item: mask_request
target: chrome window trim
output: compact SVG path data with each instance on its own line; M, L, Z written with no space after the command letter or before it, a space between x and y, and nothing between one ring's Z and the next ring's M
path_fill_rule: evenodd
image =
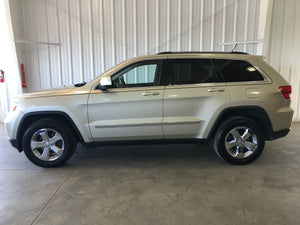
M130 92L143 91L160 90L164 90L165 88L165 86L152 86L150 87L146 86L144 87L139 87L123 88L110 88L104 91L103 91L99 89L93 89L91 92L91 94L108 93L112 93L125 92Z

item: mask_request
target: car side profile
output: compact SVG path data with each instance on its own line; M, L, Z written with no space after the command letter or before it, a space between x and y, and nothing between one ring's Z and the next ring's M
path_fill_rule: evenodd
M207 52L166 52L155 55L137 57L124 62L115 67L88 83L76 84L75 87L24 94L15 99L5 122L8 139L20 152L24 151L29 160L42 167L52 167L62 165L71 157L75 150L77 142L85 144L92 144L121 141L129 141L180 140L202 142L206 143L213 139L214 149L221 158L232 164L246 164L255 160L262 153L265 141L276 139L287 135L290 129L293 113L290 103L291 86L282 76L264 61L262 57L235 52L231 53Z

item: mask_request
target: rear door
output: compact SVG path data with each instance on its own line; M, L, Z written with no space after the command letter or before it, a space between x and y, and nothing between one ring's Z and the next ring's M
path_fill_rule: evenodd
M166 66L167 76L165 80L166 86L164 98L163 121L163 130L165 139L184 138L206 138L214 121L222 110L230 106L230 95L228 87L226 85L210 59L193 58L179 59L172 58L167 60Z

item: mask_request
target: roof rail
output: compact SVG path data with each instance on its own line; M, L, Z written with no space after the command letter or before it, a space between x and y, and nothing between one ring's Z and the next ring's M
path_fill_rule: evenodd
M196 51L188 51L178 52L164 51L166 52L161 52L157 53L158 55L165 54L194 54L192 53L197 54L247 54L248 56L248 53L244 52L236 52L238 51L234 52L216 52L210 51L212 52L206 51L201 51L203 52L199 51L198 52Z

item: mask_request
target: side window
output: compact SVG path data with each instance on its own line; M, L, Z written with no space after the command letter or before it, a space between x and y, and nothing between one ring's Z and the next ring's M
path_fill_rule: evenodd
M138 87L153 86L158 85L159 78L161 67L161 61L147 61L145 62L141 62L133 64L129 66L112 76L112 81L114 89L115 88L123 88Z
M239 60L230 60L216 59L217 65L219 66L220 70L221 71L224 78L225 82L238 82L255 81L259 81L264 80L263 76L257 71L255 67L252 66L252 65L245 61Z
M166 82L168 84L186 84L207 83L222 82L219 77L215 69L210 60L206 59L170 59L167 63L167 70L168 76Z

